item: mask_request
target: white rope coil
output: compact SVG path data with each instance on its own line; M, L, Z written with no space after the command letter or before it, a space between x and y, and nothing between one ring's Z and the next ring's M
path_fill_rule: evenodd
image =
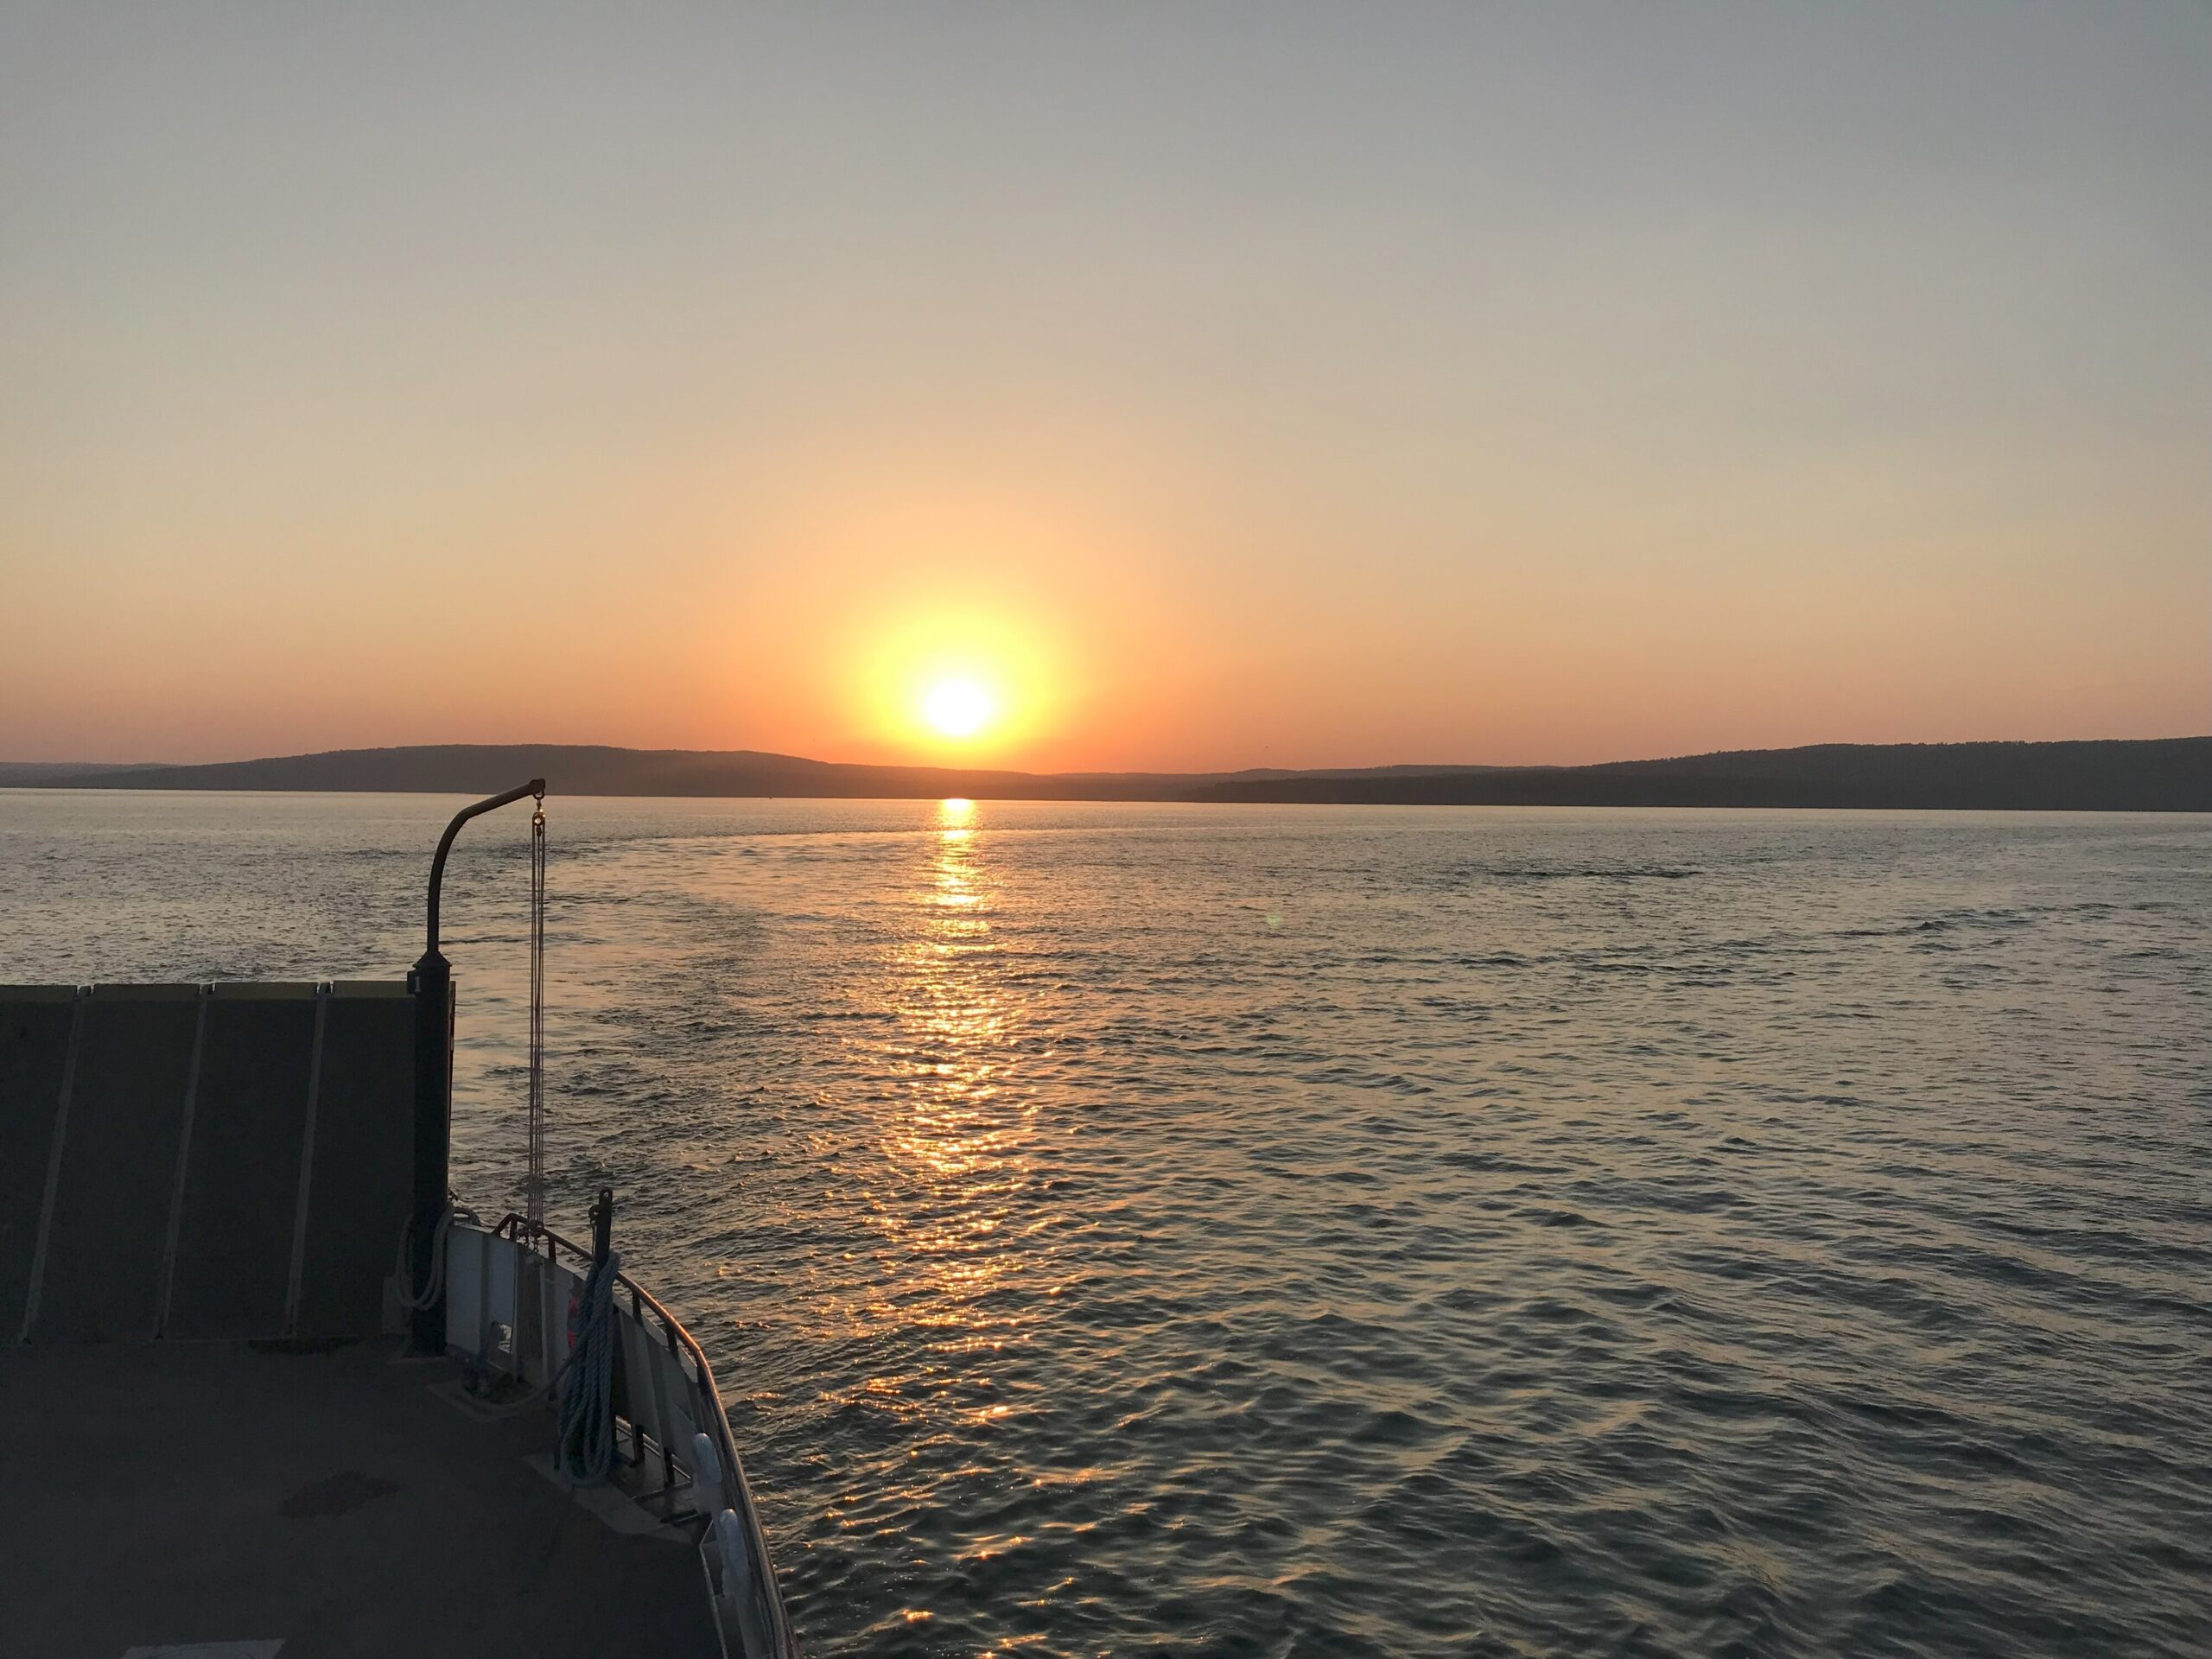
M420 1287L414 1285L410 1249L415 1219L411 1213L403 1225L393 1278L396 1299L402 1310L410 1313L425 1308L438 1300L443 1287L448 1237L457 1215L474 1224L478 1218L474 1211L455 1205L449 1197L433 1232L427 1276Z

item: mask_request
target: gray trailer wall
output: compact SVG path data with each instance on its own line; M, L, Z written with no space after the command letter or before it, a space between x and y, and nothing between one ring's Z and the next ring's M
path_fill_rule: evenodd
M384 1278L391 1272L410 1205L413 1001L400 982L352 982L321 988L301 984L0 988L0 1341L367 1335L381 1328Z

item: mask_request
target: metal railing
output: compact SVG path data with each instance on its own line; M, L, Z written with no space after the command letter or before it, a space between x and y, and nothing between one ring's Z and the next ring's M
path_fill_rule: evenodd
M652 1340L646 1316L659 1326L659 1343L681 1370L682 1357L688 1357L705 1421L700 1426L719 1460L721 1503L737 1514L753 1567L747 1588L759 1632L766 1637L771 1659L796 1659L797 1648L777 1584L773 1564L710 1363L698 1342L675 1315L626 1274L617 1271L616 1282L628 1300L627 1313L647 1341ZM627 1410L618 1398L617 1416L629 1428L632 1465L643 1461L649 1443L663 1462L663 1490L671 1497L681 1482L694 1478L689 1446L671 1446L652 1434L639 1417L642 1402L635 1390L658 1388L658 1378L628 1376L630 1351L625 1344L623 1352ZM563 1253L588 1271L593 1251L519 1214L510 1212L486 1234L559 1269ZM671 1421L664 1402L653 1410L656 1422ZM516 1372L526 1370L517 1353ZM755 1643L747 1638L747 1659Z

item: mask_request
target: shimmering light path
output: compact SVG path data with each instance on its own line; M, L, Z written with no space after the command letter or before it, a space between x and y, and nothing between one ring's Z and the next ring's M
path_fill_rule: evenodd
M2212 823L2191 819L566 801L555 795L550 1030L556 1223L611 1179L632 1255L696 1321L741 1396L736 1424L816 1653L2199 1654L2212 1649ZM402 798L0 795L0 974L64 979L397 972L414 953L417 891L445 801ZM448 902L462 990L462 1191L488 1206L518 1191L524 869L520 819L467 845Z

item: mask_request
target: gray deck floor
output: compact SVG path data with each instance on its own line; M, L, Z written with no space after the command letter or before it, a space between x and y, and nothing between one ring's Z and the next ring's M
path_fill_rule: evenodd
M620 1534L524 1459L550 1449L553 1422L542 1407L486 1421L431 1391L458 1374L448 1362L397 1362L397 1344L380 1341L315 1354L258 1351L242 1343L0 1348L0 1654L6 1659L119 1659L135 1647L282 1641L278 1659L601 1656L715 1656L718 1651L696 1554L671 1536Z

